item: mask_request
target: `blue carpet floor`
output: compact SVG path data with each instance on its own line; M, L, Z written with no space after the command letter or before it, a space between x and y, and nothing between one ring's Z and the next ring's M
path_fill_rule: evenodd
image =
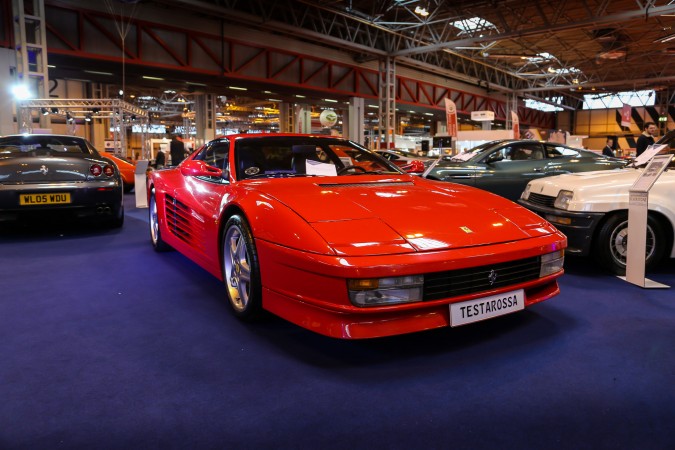
M673 290L644 290L600 271L589 260L568 258L561 295L521 313L465 327L366 341L342 341L319 336L274 317L254 325L241 324L228 310L220 282L176 252L156 254L149 244L146 209L134 209L132 194L127 199L127 220L122 230L55 228L49 224L0 232L0 449L104 449L108 448L249 449L675 449L675 295ZM672 260L650 278L675 287L675 264Z

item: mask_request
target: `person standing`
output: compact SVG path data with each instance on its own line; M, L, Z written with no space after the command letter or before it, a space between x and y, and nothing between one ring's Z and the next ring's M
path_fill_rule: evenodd
M155 169L163 169L165 165L165 155L163 151L159 150L157 153L155 161Z
M648 146L653 145L655 141L654 136L657 132L657 128L654 122L645 122L643 128L642 134L638 137L636 145L636 156L640 156L647 148Z
M171 139L170 146L171 166L177 166L185 157L185 147L183 143L178 139L178 135L174 134Z
M611 138L607 138L606 144L604 148L603 149L602 154L605 156L611 157L615 157L615 154L613 148L613 139Z

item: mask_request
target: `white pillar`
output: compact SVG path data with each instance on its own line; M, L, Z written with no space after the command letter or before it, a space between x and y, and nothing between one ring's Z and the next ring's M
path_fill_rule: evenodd
M195 137L195 149L216 137L216 94L197 94L194 98L196 136ZM188 139L192 138L189 134L189 124L184 131L183 139Z
M361 144L365 144L365 110L364 98L355 97L350 98L348 109L343 116L343 121L342 128L344 137Z
M0 71L0 86L7 87L0 97L0 135L5 135L14 134L18 131L14 121L14 100L10 94L8 88L14 84L16 80L10 72L9 68L16 67L16 58L13 50L0 48L0 67L5 68Z
M305 134L311 134L311 106L304 104L300 105L295 105L295 132Z

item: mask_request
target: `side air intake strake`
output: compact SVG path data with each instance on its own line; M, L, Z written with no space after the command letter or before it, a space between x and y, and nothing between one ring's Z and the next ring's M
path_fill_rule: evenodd
M191 210L183 203L177 200L170 195L166 195L165 208L165 213L167 221L167 225L170 230L175 236L196 248L204 251L203 240L198 237L203 235L203 222L192 219Z

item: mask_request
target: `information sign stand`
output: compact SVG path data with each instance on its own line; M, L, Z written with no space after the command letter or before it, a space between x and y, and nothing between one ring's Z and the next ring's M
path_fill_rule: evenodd
M150 160L140 160L136 163L134 179L135 187L134 186L136 206L138 208L147 208L148 206L147 202L146 181L146 172L148 168Z
M669 288L670 286L645 278L646 233L648 220L648 201L649 191L662 173L667 167L674 155L655 155L666 146L652 146L640 156L647 158L646 152L651 160L641 175L632 186L629 192L628 235L626 271L626 276L621 278L628 282L644 288Z

